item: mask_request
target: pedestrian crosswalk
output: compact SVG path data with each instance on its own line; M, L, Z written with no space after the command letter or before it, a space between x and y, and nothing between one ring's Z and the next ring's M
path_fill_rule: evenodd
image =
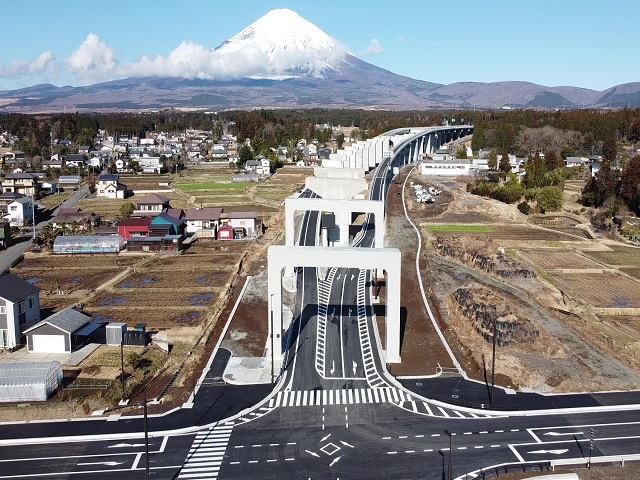
M271 398L269 402L269 407L289 407L312 406L338 405L376 403L382 403L387 402L396 403L409 400L409 396L405 391L390 387L384 388L340 389L331 390L287 391L279 391L275 397Z
M182 468L178 476L179 479L213 479L217 478L232 431L233 427L233 422L229 422L228 424L218 425L210 429L201 431L197 433L185 463Z
M447 418L472 418L487 417L492 415L474 413L446 407L430 402L420 400L407 391L392 387L382 387L380 388L365 388L325 390L293 391L280 391L269 400L267 409L297 407L363 404L390 403L411 412L424 415Z

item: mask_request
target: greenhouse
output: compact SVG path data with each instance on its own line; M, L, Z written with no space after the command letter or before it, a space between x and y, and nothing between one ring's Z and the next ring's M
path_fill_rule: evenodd
M63 371L60 363L56 361L48 362L30 362L0 363L0 402L45 401L58 388L62 385L63 379Z
M59 236L54 240L53 251L54 254L82 254L105 253L118 253L125 247L125 242L121 237L117 236Z

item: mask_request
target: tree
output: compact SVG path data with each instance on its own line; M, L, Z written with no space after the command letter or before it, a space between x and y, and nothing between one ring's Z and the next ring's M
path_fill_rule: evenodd
M464 145L463 144L456 152L456 158L461 159L467 159L467 151Z
M505 173L505 174L511 172L511 166L509 160L509 155L507 151L503 151L499 164L499 168L500 172Z
M239 149L238 162L239 166L243 166L248 160L252 160L253 158L253 151L250 146L246 145L244 145Z
M336 141L338 149L341 149L345 141L345 138L343 133L339 133L336 137Z
M629 162L623 172L618 190L619 194L628 205L632 199L637 193L638 188L640 185L640 156L634 156Z
M615 161L617 154L617 146L615 137L610 137L605 140L603 147L603 156L605 160L611 161Z
M497 159L497 155L495 151L496 150L492 150L489 155L488 163L488 167L490 171L494 171L497 170L498 164Z
M132 215L135 210L135 206L132 202L127 202L122 205L120 209L120 213L123 219L129 218Z
M562 192L558 187L548 186L538 189L536 192L536 200L541 213L544 213L550 211L558 211L562 209L563 199Z
M137 173L142 172L143 168L140 166L139 162L135 160L131 160L129 163L129 168L135 172Z
M539 155L537 151L533 158L529 158L525 164L526 178L526 185L528 189L546 186L545 175L547 171L545 162Z
M562 158L558 154L556 150L549 150L545 155L545 162L547 170L554 170L558 168L562 168L564 165Z

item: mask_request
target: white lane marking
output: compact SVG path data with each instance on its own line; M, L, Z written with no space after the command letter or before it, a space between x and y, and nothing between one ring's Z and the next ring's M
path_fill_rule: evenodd
M524 463L525 461L513 445L509 445L510 450L511 450L521 463Z
M79 463L76 465L81 466L101 465L108 466L115 466L121 464L125 462L106 461L104 462L97 462Z
M530 428L526 430L534 439L537 443L543 443L541 439L530 429Z
M542 434L545 436L566 436L583 435L583 432L561 432L563 433L557 432L549 432Z
M140 444L135 444L123 443L119 443L121 444L116 444L108 446L107 448L120 448L133 447L131 448L137 447L141 447L146 445L144 443Z
M136 454L136 457L132 465L131 470L135 470L142 456L142 452L140 452Z

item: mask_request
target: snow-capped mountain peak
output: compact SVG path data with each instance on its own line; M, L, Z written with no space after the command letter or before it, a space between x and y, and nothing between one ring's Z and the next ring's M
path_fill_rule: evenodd
M223 55L234 55L246 62L252 62L253 78L282 78L306 75L325 77L328 73L336 71L348 53L346 48L313 24L289 9L278 9L271 11L225 42L216 49L216 53Z

